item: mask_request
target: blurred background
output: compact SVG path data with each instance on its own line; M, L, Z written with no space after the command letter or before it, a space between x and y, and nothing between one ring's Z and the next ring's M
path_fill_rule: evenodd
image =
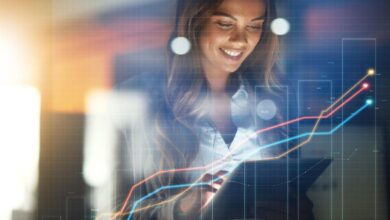
M175 13L176 0L38 0L0 1L0 170L2 178L0 184L0 220L21 220L30 219L49 220L93 219L100 213L117 210L126 195L127 184L115 180L122 172L115 170L118 151L113 145L114 136L106 125L107 97L112 87L130 77L145 72L164 72L167 44ZM333 136L315 139L310 145L299 152L298 157L332 157L335 161L310 190L309 197L313 200L316 219L389 219L390 185L389 87L390 83L390 3L386 0L283 0L278 2L279 15L289 23L281 23L283 48L282 64L291 102L291 119L299 116L316 114L373 68L377 74L370 78L370 90L363 96L357 98L333 119L324 123L323 128L334 127L339 121L358 108L367 97L374 99L375 107L364 112ZM299 132L308 129L312 124L304 122L298 124ZM129 110L135 106L128 105Z

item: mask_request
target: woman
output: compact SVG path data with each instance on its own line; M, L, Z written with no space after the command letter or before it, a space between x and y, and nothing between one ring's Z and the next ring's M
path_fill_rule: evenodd
M250 136L257 128L274 123L276 119L262 122L258 126L254 100L266 93L271 88L277 86L275 76L279 42L277 38L270 30L270 23L276 16L274 0L181 0L178 4L176 24L171 38L184 37L191 41L191 51L185 55L177 55L171 52L166 76L145 74L121 85L127 89L144 93L148 103L148 120L143 120L142 124L133 125L124 132L130 146L132 173L134 182L141 180L160 170L188 167L204 166L224 157L230 156L232 162L248 157L248 152L273 139L280 138L280 131L264 137L254 138L241 146L240 141ZM195 219L200 216L201 210L206 207L223 182L223 176L232 166L231 162L212 169L163 174L146 182L132 197L132 204L142 198L142 203L137 203L137 208L143 209L132 214L132 219ZM146 194L153 192L163 186L190 183L202 176L203 181L208 181L218 176L222 179L206 187L191 189L173 201L156 206L152 205L177 196L184 189L163 190L152 196L145 198ZM276 148L253 155L258 159L277 153L281 148ZM265 87L264 94L259 94L256 90L257 85ZM127 210L132 210L130 205Z

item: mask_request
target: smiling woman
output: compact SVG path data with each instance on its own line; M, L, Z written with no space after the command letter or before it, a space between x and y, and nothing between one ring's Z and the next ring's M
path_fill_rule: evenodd
M265 12L266 5L264 1L242 0L244 1L225 0L217 9L207 21L200 37L200 46L202 53L202 66L207 79L214 78L227 79L230 73L235 72L249 55L250 55L260 40L264 21Z
M245 158L260 159L281 151L281 146L252 155L249 154L263 144L286 135L282 129L265 136L250 138L259 127L256 121L264 122L261 126L265 125L265 120L257 120L256 105L255 101L259 91L256 87L261 86L266 88L261 95L267 94L271 87L277 87L276 75L277 71L276 67L279 43L277 36L270 31L270 22L276 18L274 0L179 0L174 29L170 40L187 39L192 48L186 53L170 52L167 74L142 74L120 85L118 89L144 94L148 108L148 120L129 125L122 133L126 142L126 146L131 155L125 156L131 167L131 185L136 185L135 190L128 198L117 215L130 211L129 218L144 219L195 219L200 216L203 208L207 206L223 183L226 171L231 171L237 162ZM179 186L193 183L199 179L207 183L214 178L220 179L203 187L183 189ZM156 172L181 168L191 169L195 167L205 167L188 172L167 172L154 178L148 178ZM280 120L281 108L275 108L274 120ZM225 158L229 159L218 166L208 166L214 162ZM160 190L175 185L169 190Z

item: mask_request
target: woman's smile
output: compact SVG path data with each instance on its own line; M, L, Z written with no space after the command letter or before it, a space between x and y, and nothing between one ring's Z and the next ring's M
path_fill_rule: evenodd
M266 5L264 0L224 0L222 4L215 10L206 22L201 34L199 43L202 54L201 55L202 67L207 79L226 79L232 73L236 72L244 61L252 52L260 40L265 16L265 9Z
M243 56L243 50L229 49L220 48L220 49L222 53L225 57L234 61L240 61Z

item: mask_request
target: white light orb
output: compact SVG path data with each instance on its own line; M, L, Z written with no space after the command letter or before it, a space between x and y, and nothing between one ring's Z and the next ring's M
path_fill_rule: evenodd
M373 104L373 100L371 99L367 99L366 102L367 105L372 105Z
M289 23L286 19L282 18L275 18L271 23L271 29L274 34L279 35L285 35L289 32L290 28L290 24Z
M170 45L171 47L172 52L178 55L183 55L187 54L190 50L191 48L191 44L189 40L187 38L183 37L177 37L172 40Z
M261 101L257 104L256 111L258 117L264 120L268 120L272 119L276 116L277 110L277 108L275 102L271 100L267 99Z

